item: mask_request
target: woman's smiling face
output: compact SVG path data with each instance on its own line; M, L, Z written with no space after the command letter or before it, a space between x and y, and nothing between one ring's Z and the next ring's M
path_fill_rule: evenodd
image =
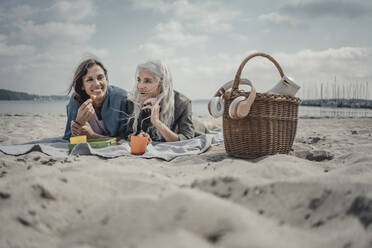
M108 81L104 71L99 65L96 64L87 69L87 74L82 77L83 84L82 89L90 96L95 96L97 100L103 100L106 96L108 84Z
M143 69L139 71L137 79L137 88L139 93L140 99L143 102L147 100L147 99L154 98L159 94L161 90L161 86L156 77L152 72L146 69Z

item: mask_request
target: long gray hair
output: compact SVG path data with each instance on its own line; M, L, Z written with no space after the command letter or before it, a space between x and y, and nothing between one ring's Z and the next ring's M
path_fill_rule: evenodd
M168 69L166 65L159 60L151 60L137 66L135 76L135 84L132 91L128 96L129 100L133 101L133 113L130 118L134 119L132 128L133 132L131 135L135 135L137 132L138 121L141 110L143 106L143 103L140 99L140 95L137 86L137 79L140 72L145 69L153 73L156 78L162 89L161 93L156 96L156 102L152 108L154 108L158 103L160 107L159 119L170 129L174 119L174 96L172 78L171 74ZM151 133L156 136L159 141L162 137L158 131L154 128Z

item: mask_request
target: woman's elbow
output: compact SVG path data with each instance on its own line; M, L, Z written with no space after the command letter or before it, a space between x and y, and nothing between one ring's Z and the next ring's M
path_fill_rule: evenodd
M180 141L194 138L195 134L194 132L188 132L186 133L178 134L178 137Z

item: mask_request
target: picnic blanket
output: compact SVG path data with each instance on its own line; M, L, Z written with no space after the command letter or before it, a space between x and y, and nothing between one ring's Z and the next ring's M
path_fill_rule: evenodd
M3 146L0 146L0 151L9 155L22 155L34 151L38 151L51 156L60 157L66 157L72 155L95 155L106 158L114 158L122 156L133 156L147 158L157 158L169 161L179 156L200 154L206 151L211 145L215 145L223 143L223 135L220 129L191 139L174 142L153 142L148 145L146 152L142 155L132 155L130 152L130 142L123 140L121 140L119 145L96 149L92 148L88 143L81 143L76 145L69 154L68 141L64 140L60 137L44 139L23 144Z

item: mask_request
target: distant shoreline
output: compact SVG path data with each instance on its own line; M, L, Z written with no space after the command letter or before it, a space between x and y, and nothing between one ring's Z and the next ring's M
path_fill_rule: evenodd
M0 99L0 102L33 102L37 103L48 102L64 102L69 100L71 98L61 98L50 96L43 96L43 97L31 99L26 99L28 100L23 99L11 100L4 100Z
M300 105L303 106L325 107L340 108L357 108L372 109L372 100L362 99L307 99L302 101ZM49 101L67 101L70 97L67 95L41 95L29 94L24 92L20 92L12 91L4 89L0 89L0 101L36 101L40 102ZM210 99L196 99L191 102L200 104L204 103L207 104Z
M351 108L360 109L358 108L372 109L372 100L362 99L307 99L302 101L300 105L303 106L321 107L342 108ZM192 100L192 102L199 103L208 103L210 99L199 99L195 100Z
M303 100L301 103L302 106L311 106L324 107L345 108L359 108L372 109L372 100L360 99L312 99L310 100Z
M0 89L0 101L20 101L24 100L29 101L55 101L68 100L70 96L64 95L41 95L29 94L24 92L20 92L3 89Z

